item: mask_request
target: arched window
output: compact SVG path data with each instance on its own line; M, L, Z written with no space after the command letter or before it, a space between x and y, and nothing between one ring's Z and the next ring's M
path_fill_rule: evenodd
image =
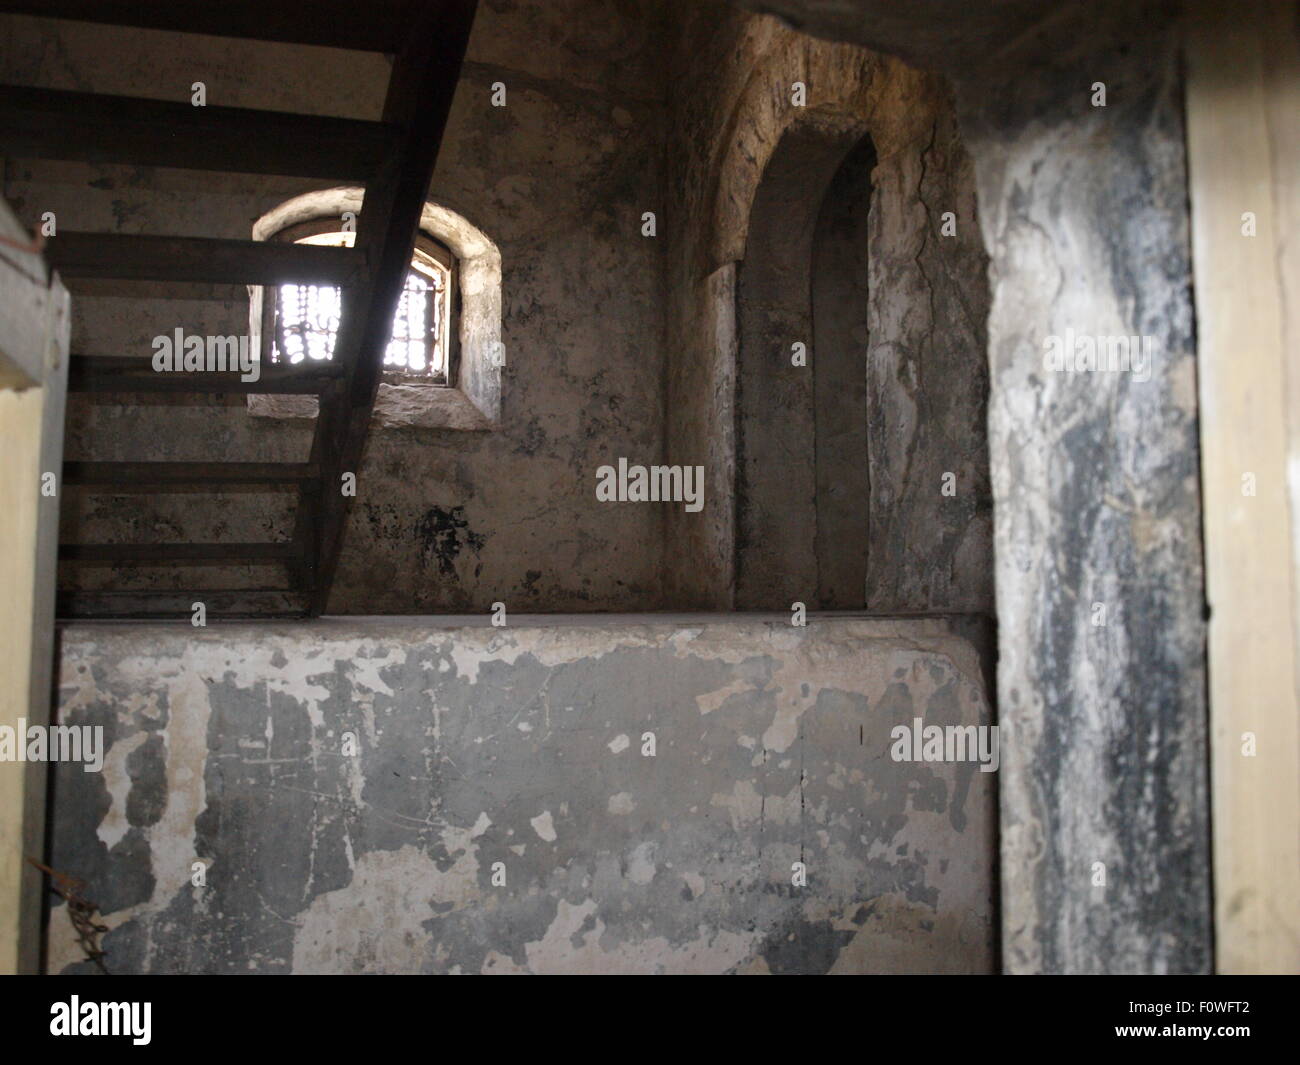
M473 431L494 430L500 425L505 351L502 341L502 259L495 242L463 216L443 205L428 201L422 212L405 288L395 315L373 414L376 425ZM287 284L271 287L249 286L250 328L258 358L271 363L331 359L341 310L339 290L331 286ZM353 225L364 209L364 190L356 187L310 191L286 201L254 221L252 239L348 246L354 241ZM247 399L250 413L262 417L314 419L318 410L315 396L251 394Z
M418 237L384 357L384 379L404 382L445 384L455 380L455 326L456 259L446 247L423 232ZM294 364L308 360L329 360L333 355L341 311L341 290L335 286L288 283L277 286L273 298L264 300L262 330L265 355L270 362ZM298 243L351 248L356 233L345 228L341 218L323 218L292 225L276 233L272 239Z

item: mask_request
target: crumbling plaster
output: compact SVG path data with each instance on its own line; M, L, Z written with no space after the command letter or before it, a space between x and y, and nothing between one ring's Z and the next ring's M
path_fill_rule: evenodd
M63 631L59 720L103 727L110 745L102 774L58 767L52 862L86 880L109 931L103 941L113 972L986 972L993 967L994 776L975 764L893 761L890 732L895 725L991 723L979 645L943 621L816 618L796 629L784 617L527 618L496 629L481 619L341 619L291 626L72 625ZM50 919L50 969L84 968L60 908ZM794 885L793 863L805 863L808 886ZM194 862L203 863L204 886L194 886Z

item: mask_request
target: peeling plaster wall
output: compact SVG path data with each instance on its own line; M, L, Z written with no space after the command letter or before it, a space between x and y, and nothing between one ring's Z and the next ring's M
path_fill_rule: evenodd
M866 559L867 573L856 602L878 611L992 611L992 529L986 433L988 281L975 204L973 168L958 135L949 88L943 79L852 45L828 43L794 32L772 18L704 3L683 17L680 70L670 97L669 196L680 215L672 229L668 265L668 447L672 462L704 463L714 509L701 514L668 514L668 554L697 561L672 575L671 602L682 605L773 609L819 598L818 519L829 515L816 493L815 345L806 370L790 366L790 343L809 338L811 247L818 206L839 162L866 135L876 149L868 238L860 254L869 274L863 359L869 444L860 461L869 466L868 534L837 540L834 551ZM797 80L807 86L807 107L792 106L790 88ZM947 210L957 219L954 237L940 234ZM944 473L956 477L956 495L941 494Z
M650 0L504 0L481 4L430 195L486 232L502 251L506 374L499 431L374 428L365 454L329 609L333 613L404 613L487 609L494 600L551 611L656 608L663 515L655 505L601 505L593 494L597 467L625 455L631 462L662 462L662 243L640 236L641 213L661 206L664 79L662 14ZM205 81L209 103L370 118L378 115L389 67L383 56L8 16L0 24L0 72L12 83L189 100L192 82ZM241 175L7 159L3 192L29 227L51 209L62 229L248 238L253 220L293 195L332 184ZM311 423L250 417L242 399L201 398L182 402L109 396L69 403L68 459L305 461ZM273 493L181 497L111 496L72 489L63 501L64 539L88 542L278 539L292 532L293 501ZM134 301L84 282L74 292L74 353L149 356L151 338L182 326L188 333L227 335L248 332L247 292L236 287L174 288L136 287ZM207 587L267 585L274 571L109 570L81 566L82 587ZM507 107L490 106L491 85L507 85Z
M502 629L450 620L330 621L291 626L72 625L63 630L58 716L63 724L101 725L110 743L102 774L65 763L57 771L52 864L84 878L104 917L108 966L115 972L840 972L989 971L993 966L994 777L972 764L893 762L889 729L921 716L927 724L990 723L980 644L944 621L813 617L805 629L751 615L738 618L689 617L519 620ZM51 972L84 970L63 908L52 912L48 946ZM807 887L791 885L794 861L808 865ZM191 885L193 862L206 862L206 886ZM655 757L641 754L647 730L655 734ZM357 754L343 753L346 732L357 737ZM493 864L503 863L505 885L493 885Z

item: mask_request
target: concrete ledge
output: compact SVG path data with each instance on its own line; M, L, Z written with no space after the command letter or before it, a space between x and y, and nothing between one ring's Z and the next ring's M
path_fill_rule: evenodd
M102 773L60 765L54 866L85 878L111 930L104 943L114 972L725 972L990 971L993 967L994 776L973 763L894 761L890 730L914 723L991 725L979 649L946 618L815 617L798 629L784 616L520 616L495 629L482 618L334 618L294 625L73 624L63 629L59 716L65 724L102 725L110 742ZM81 969L64 912L54 911L48 944L53 971ZM193 862L204 862L206 886L192 885Z

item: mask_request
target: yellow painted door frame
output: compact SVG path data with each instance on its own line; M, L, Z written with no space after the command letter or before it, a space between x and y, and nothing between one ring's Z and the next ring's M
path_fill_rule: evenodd
M1300 963L1300 587L1300 231L1300 6L1293 2L1193 0L1188 9L1186 108L1196 306L1207 595L1211 612L1208 637L1216 966L1221 973L1298 973Z

